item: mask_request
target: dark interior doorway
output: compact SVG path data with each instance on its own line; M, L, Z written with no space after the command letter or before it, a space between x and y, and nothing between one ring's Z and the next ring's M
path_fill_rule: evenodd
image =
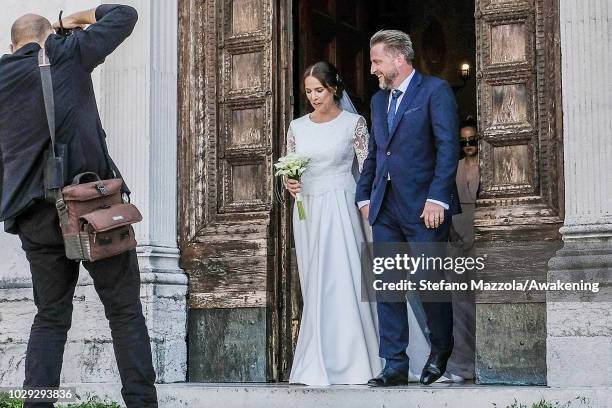
M295 45L293 53L294 117L299 117L311 111L303 91L302 76L306 67L320 60L328 60L337 67L347 87L347 91L359 113L370 120L370 98L379 89L377 79L370 74L369 39L377 31L383 29L398 29L406 32L411 36L415 53L414 67L421 72L443 78L453 87L457 101L460 119L477 115L476 84L475 76L476 60L476 34L474 13L475 5L473 0L294 0L293 5L294 14L293 41ZM291 329L283 343L287 345L280 376L280 380L288 380L292 354L296 344L302 305L295 261L291 260ZM460 75L463 64L469 64L469 74L464 81ZM292 249L292 258L296 255Z
M474 13L475 5L473 0L297 0L294 8L296 15L294 63L295 105L295 117L301 116L310 110L302 89L301 78L306 67L319 60L328 60L337 66L347 86L348 91L358 111L369 119L369 100L378 89L376 78L370 74L369 51L369 37L380 29L399 29L410 34L415 52L414 67L421 72L443 78L449 82L455 91L461 120L470 115L476 117L476 83L474 76L476 61L476 46ZM467 80L462 80L460 73L463 64L468 64L470 68Z

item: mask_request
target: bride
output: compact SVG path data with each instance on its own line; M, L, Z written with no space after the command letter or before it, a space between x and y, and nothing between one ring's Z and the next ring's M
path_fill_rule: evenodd
M310 162L300 181L288 180L286 186L293 197L300 191L307 219L300 221L297 211L293 211L293 229L299 275L304 305L298 340L289 382L311 385L350 384L364 384L381 370L382 362L378 355L377 317L374 303L361 302L361 270L360 257L362 244L365 240L363 222L355 201L355 184L354 164L360 169L367 155L368 137L367 125L364 118L341 107L354 111L336 68L328 62L318 62L306 70L303 80L306 95L314 111L291 122L287 136L287 152L309 158Z
M371 231L355 205L356 178L366 157L369 137L365 119L357 114L346 92L336 68L328 62L318 62L307 69L303 78L306 95L314 111L291 122L287 135L287 152L310 158L308 169L302 176L301 183L287 179L286 186L292 196L301 191L306 215L306 220L300 220L296 208L293 213L293 228L299 274L304 305L298 340L289 382L309 385L364 384L381 371L384 362L378 355L377 315L375 304L361 301L361 246L364 241L371 241ZM412 299L407 303L410 339L407 353L410 357L409 382L417 382L419 377L415 375L425 363L429 355L425 314L418 300ZM447 372L439 381L461 382L463 378Z

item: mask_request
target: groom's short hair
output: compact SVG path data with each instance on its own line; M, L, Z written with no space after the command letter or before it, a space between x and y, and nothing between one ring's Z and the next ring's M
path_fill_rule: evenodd
M371 48L380 43L385 44L385 49L395 53L399 53L403 55L408 63L411 63L414 58L414 51L412 47L412 42L410 36L405 32L398 30L380 30L371 37L370 44L370 48Z

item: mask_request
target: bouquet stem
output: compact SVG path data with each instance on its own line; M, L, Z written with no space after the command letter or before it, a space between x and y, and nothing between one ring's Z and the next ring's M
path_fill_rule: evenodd
M300 220L305 220L306 216L303 203L301 194L297 192L296 197L296 204L298 212L298 216Z

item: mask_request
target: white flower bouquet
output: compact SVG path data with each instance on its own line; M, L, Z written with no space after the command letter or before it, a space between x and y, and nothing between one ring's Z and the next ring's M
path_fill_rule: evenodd
M310 159L299 156L293 153L287 155L278 159L278 163L273 164L277 170L274 176L284 176L291 179L299 181L301 176L306 169ZM300 220L305 220L306 216L301 195L300 193L297 193L296 198L296 202L298 214Z

